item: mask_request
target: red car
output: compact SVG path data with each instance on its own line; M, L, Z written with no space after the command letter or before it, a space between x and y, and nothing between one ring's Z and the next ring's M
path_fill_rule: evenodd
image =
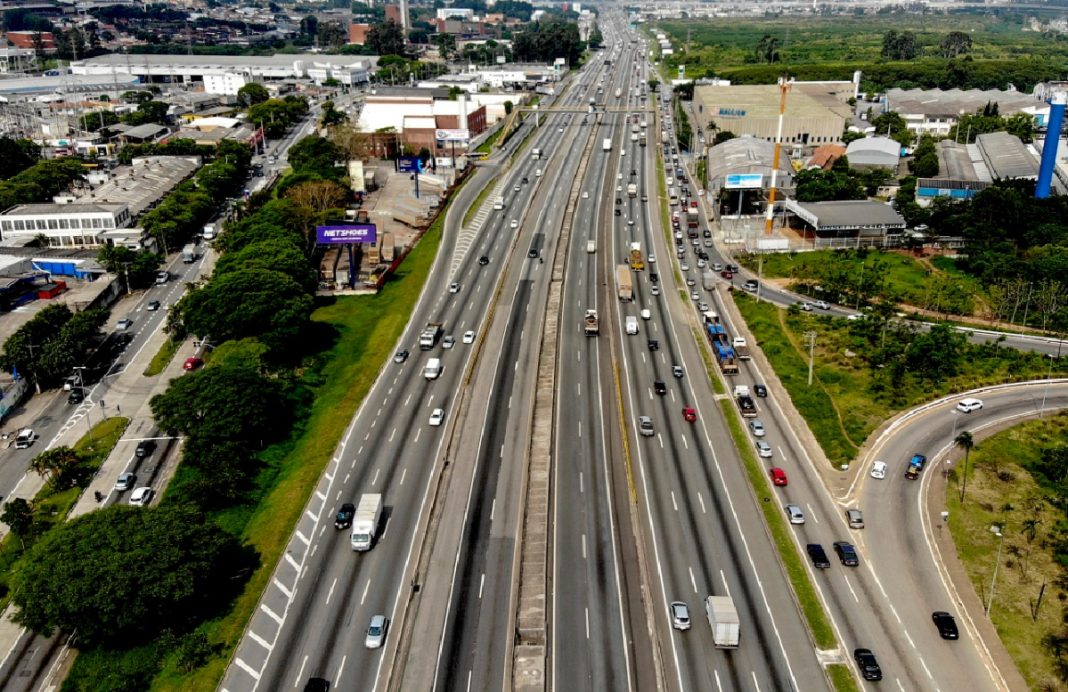
M733 273L729 270L722 270L721 273L722 278L727 279L729 280L733 278Z
M201 358L193 357L189 357L184 361L183 365L183 369L187 371L192 371L197 369L201 367L204 363Z
M695 422L697 417L696 412L694 408L687 407L682 410L683 415L685 420L689 422Z
M788 485L788 481L785 472L780 468L776 467L772 467L769 472L774 485L777 486L783 487Z

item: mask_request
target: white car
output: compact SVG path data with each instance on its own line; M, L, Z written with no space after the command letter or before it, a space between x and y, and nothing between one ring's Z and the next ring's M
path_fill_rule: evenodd
M462 340L464 344L472 344L475 339L475 331L471 330L467 330L463 335Z
M444 417L444 412L442 408L435 408L432 412L429 419L429 426L439 426L442 424Z
M519 224L517 220L514 219L510 221L510 228L514 229L518 228Z
M680 267L681 271L685 272L689 271L690 268L687 262L681 262Z
M442 349L449 349L453 348L455 342L455 338L450 335L449 336L445 336L442 342Z
M656 263L656 257L654 254L650 254L648 259L650 263Z
M449 293L454 294L460 292L460 283L454 282L449 285Z
M37 438L36 432L29 428L22 428L17 434L15 443L16 449L24 449L30 447Z
M651 311L648 309L642 309L640 312L640 316L643 320L647 320L651 319Z
M154 496L154 491L151 487L143 486L134 490L129 499L129 504L135 506L147 506Z
M813 304L815 308L822 310L830 310L830 305L826 301L820 300L816 300Z
M887 469L887 465L884 461L876 460L873 464L870 474L872 478L882 480L880 479L885 479Z
M981 400L974 398L964 398L956 405L956 409L965 413L969 413L973 411L983 409L983 403Z
M589 198L589 194L588 191L583 191L582 196L583 199L587 199Z
M381 647L384 643L388 626L388 619L383 615L374 615L371 619L366 633L365 642L366 649L376 649Z

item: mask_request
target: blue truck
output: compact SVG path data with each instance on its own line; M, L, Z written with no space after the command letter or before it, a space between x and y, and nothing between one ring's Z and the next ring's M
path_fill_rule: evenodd
M911 480L916 480L923 469L927 461L927 456L917 453L912 456L905 471L905 478Z

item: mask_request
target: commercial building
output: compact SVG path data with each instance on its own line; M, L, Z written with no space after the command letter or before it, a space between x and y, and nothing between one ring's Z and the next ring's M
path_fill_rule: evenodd
M1019 138L1004 132L996 132L977 136L975 142L967 145L949 140L938 141L939 174L931 178L921 178L917 180L916 197L918 203L924 207L937 197L949 197L953 199L969 199L998 180L1024 179L1037 180L1039 165L1039 156L1032 147L1023 143ZM1062 193L1067 189L1068 176L1059 168L1053 182L1055 189Z
M47 245L53 247L95 247L105 243L108 232L129 227L142 214L158 203L160 199L197 170L201 163L199 157L144 157L133 161L130 166L117 168L112 174L101 173L88 175L91 187L87 193L56 196L54 203L17 205L0 214L0 240L44 238Z
M835 240L849 239L859 244L881 243L887 235L904 231L906 224L902 216L890 206L884 203L865 200L855 200L806 203L788 199L785 204L786 210L792 214L791 221L807 235L812 235L817 246L821 244L834 245Z
M116 74L135 75L142 83L201 85L206 93L235 94L244 85L253 82L269 83L291 80L308 80L320 85L330 78L349 87L368 82L378 57L325 54L312 54L252 56L151 55L109 54L70 63L70 70L75 75L91 75L110 76Z
M1037 180L1039 160L1018 137L1004 132L994 132L976 136L976 143L984 164L994 179L1022 179Z
M463 154L470 139L484 131L487 125L486 107L471 103L465 94L453 101L447 98L448 90L400 89L389 88L367 95L357 124L361 131L373 134L376 155L385 156L406 145L414 153L425 147L436 157L447 157L453 153L453 148Z
M866 137L849 143L846 149L846 156L851 167L863 169L882 168L896 170L900 162L901 146L898 142L886 137Z
M30 48L6 47L0 49L0 74L21 73L35 68L37 63L36 58L36 52Z
M743 214L760 213L766 204L774 166L774 146L771 142L751 136L743 136L723 142L709 149L707 167L708 189L716 203L714 207L718 216L736 214L741 210ZM781 190L793 188L793 170L786 156L780 156L776 187Z
M199 145L216 147L221 142L227 140L235 141L251 145L256 145L263 140L263 133L261 129L235 118L217 116L194 118L171 137L166 139L191 139Z
M905 119L908 129L917 134L930 134L937 137L947 136L958 121L961 115L977 113L989 105L996 105L1000 116L1007 116L1017 113L1025 113L1033 117L1037 126L1044 126L1050 107L1037 96L1012 90L908 89L888 89L883 102L886 109L897 113Z
M778 127L781 93L777 85L756 85L702 86L695 86L694 107L700 120L695 126L702 130L710 121L718 131L728 131L738 135L747 135L771 142L775 139ZM850 106L839 98L840 89L833 87L824 88L817 84L795 85L788 94L782 130L783 142L788 145L816 145L839 142L851 112Z

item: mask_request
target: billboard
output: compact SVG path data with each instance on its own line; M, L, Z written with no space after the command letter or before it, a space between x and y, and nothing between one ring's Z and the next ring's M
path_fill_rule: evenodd
M411 173L421 171L420 159L416 156L402 156L398 158L398 169L400 172Z
M435 139L439 142L454 142L463 144L467 144L470 137L468 129L439 129L435 131Z
M762 185L763 174L732 174L726 176L724 189L760 189Z
M345 224L341 225L316 226L317 243L322 244L367 243L377 244L377 234L375 224Z

